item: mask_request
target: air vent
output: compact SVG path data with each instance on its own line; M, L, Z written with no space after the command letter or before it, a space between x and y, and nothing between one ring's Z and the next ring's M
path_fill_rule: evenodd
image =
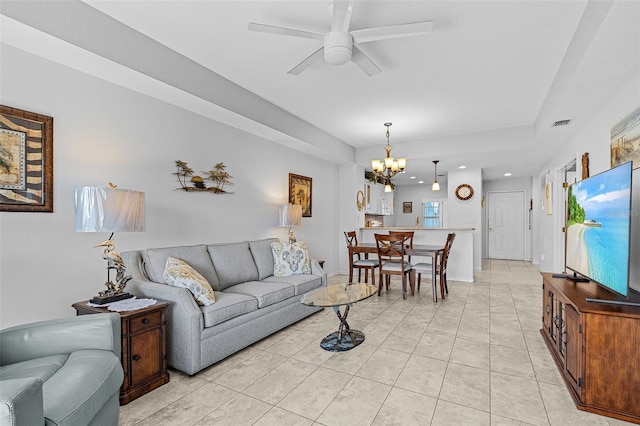
M571 121L571 119L566 119L564 120L560 120L553 123L551 127L555 127L564 126L568 125Z

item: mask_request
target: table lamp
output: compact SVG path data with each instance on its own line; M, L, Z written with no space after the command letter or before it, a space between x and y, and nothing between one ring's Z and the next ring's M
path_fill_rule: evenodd
M75 191L75 232L111 232L110 237L105 241L93 247L104 247L102 254L107 263L107 273L106 290L99 292L98 296L91 299L91 303L104 304L133 297L130 293L123 292L131 276L125 276L125 267L122 257L115 250L115 245L112 240L114 232L139 232L144 231L144 192L117 188L110 183L108 187L87 186L77 187ZM115 284L110 277L111 270L116 270Z
M301 225L302 213L302 205L287 204L279 205L279 227L289 227L289 243L292 244L296 241L292 228L294 226Z

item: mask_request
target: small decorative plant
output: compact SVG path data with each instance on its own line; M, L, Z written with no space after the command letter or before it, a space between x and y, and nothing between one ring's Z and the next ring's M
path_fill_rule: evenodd
M181 187L176 189L187 191L206 191L216 193L232 193L224 190L224 185L234 185L230 180L232 177L225 169L226 166L221 162L215 165L214 170L210 170L206 172L202 171L203 176L195 175L193 169L190 168L186 162L178 160L174 162L178 170L174 173L177 177ZM207 186L207 182L211 182L211 186Z
M386 180L381 177L374 172L365 170L364 174L365 178L366 179L374 184L380 183L384 185L388 183L391 187L393 189L395 189L395 185L388 179Z

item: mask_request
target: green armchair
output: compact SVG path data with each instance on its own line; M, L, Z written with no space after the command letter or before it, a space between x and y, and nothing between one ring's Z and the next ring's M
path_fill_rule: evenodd
M121 354L120 315L116 313L99 314L65 318L22 325L0 330L0 425L107 425L116 426L119 420L119 390L124 377L120 358Z

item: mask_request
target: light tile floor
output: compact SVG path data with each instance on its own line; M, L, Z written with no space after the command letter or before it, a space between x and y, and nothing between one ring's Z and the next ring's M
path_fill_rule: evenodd
M320 340L338 327L338 319L330 308L313 315L190 377L172 369L170 383L121 408L121 425L350 425L500 425L624 425L629 423L577 410L539 333L541 319L541 277L536 267L529 262L484 260L483 271L476 272L474 283L450 282L449 298L433 303L429 281L423 282L421 292L402 300L399 281L393 281L391 289L354 305L348 319L352 328L364 331L366 339L362 345L348 352L330 354L319 347ZM345 282L346 276L334 276L329 279L329 284Z

